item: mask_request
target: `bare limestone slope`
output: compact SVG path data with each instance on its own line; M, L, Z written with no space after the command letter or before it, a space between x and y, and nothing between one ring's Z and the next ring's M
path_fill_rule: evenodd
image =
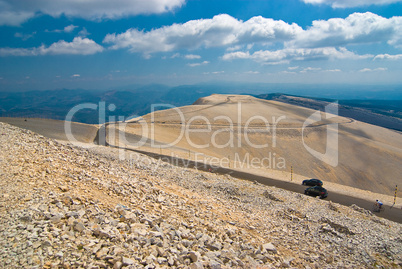
M219 164L237 168L247 168L251 171L265 174L269 177L289 180L292 166L294 174L300 175L299 179L303 178L318 178L324 181L343 185L386 195L392 196L396 185L401 185L402 163L402 134L396 131L333 115L327 119L324 113L319 114L321 120L305 125L309 118L318 111L284 103L259 99L250 96L236 95L219 95L215 94L198 100L194 105L154 112L143 117L142 122L134 121L126 125L124 130L129 136L134 134L151 138L161 144L173 144L171 152L182 157L188 157L190 152L200 160L208 162L213 156L223 161ZM323 154L332 150L338 155L337 162L333 163L318 158L311 153ZM327 140L328 129L337 133L337 139ZM251 163L254 158L256 164Z
M0 188L0 268L237 268L400 268L402 264L402 225L376 217L357 207L350 208L279 189L246 182L229 177L179 168L138 155L132 156L130 161L117 159L117 152L109 148L98 146L88 149L62 143L0 122Z
M71 134L74 139L79 142L88 143L92 143L96 136L97 132L99 128L98 125L94 125L75 122L68 122L60 120L45 119L35 118L14 118L0 117L0 122L6 123L25 129L27 129L53 139L64 140L69 140L66 134L65 125L70 126L67 128L71 128Z

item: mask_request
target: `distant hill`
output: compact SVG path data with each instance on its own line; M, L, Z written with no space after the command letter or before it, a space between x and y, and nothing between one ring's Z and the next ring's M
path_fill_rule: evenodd
M199 98L210 94L224 92L203 86L187 86L171 87L155 84L132 89L124 89L105 91L71 90L67 89L43 91L15 92L0 92L0 117L14 117L43 118L64 120L68 112L75 106L81 104L89 103L98 105L101 102L105 102L106 108L106 121L111 121L110 116L114 116L117 121L120 115L125 118L143 115L150 113L152 104L167 104L177 106L189 105ZM83 109L76 112L72 121L84 123L94 124L99 122L99 112L92 109ZM111 111L108 106L114 104L115 109Z
M257 95L256 97L261 99L278 101L289 104L296 105L316 110L324 111L327 104L337 101L339 105L339 116L350 118L367 123L395 130L402 131L402 100L339 100L307 97L290 95L278 93L270 94Z

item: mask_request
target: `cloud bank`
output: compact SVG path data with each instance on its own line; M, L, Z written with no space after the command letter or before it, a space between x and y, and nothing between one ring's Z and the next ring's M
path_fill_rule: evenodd
M172 25L145 31L132 28L122 33L107 34L103 40L110 50L125 49L133 53L141 53L146 58L150 58L152 54L160 52L171 52L175 53L171 58L181 57L188 60L202 59L200 55L196 54L181 55L178 51L184 50L189 51L212 48L223 48L227 52L220 58L224 60L248 59L258 62L271 64L288 63L292 61L313 60L350 59L401 60L400 55L381 54L377 55L360 55L348 49L349 45L378 43L387 44L396 48L402 48L402 16L387 18L368 12L365 13L354 13L345 18L336 18L313 21L311 26L305 29L294 23L290 24L280 20L276 20L259 16L253 17L246 21L239 20L227 14L217 15L210 19L191 20L185 23ZM75 38L72 42L60 41L53 44L48 47L42 46L29 49L20 49L6 48L0 49L0 56L28 56L56 54L76 54L87 55L102 52L105 48L90 39L81 36ZM72 31L76 28L73 24L64 28L64 32ZM194 66L202 64L195 62Z
M391 4L399 2L402 2L402 0L301 0L304 2L308 4L315 4L315 5L319 4L323 4L330 5L334 8L346 8L362 6L377 5L382 5Z
M380 54L376 56L375 56L373 60L402 60L402 54L393 55L387 54Z
M133 52L149 53L173 51L183 49L191 50L201 48L220 47L227 46L231 51L241 48L242 45L258 43L264 45L281 42L287 47L298 48L314 48L337 47L355 44L365 44L379 42L385 42L396 47L402 46L402 17L393 17L388 19L369 12L366 13L354 13L344 19L338 18L326 20L313 21L312 26L305 30L296 24L289 24L279 20L275 20L258 16L244 22L225 14L216 16L211 19L192 20L182 24L175 24L145 32L135 29L130 29L120 34L109 34L105 37L103 42L111 45L112 49L126 48Z
M264 50L257 51L251 54L248 51L246 52L239 51L225 54L222 58L224 60L247 59L251 59L258 62L270 63L273 64L288 63L291 61L301 61L339 59L363 59L373 57L372 55L358 55L343 48L339 48L325 47L327 48L303 49L305 48L296 49L290 48L279 50L274 51Z
M370 72L375 72L382 71L386 71L389 69L385 68L377 68L375 69L365 68L358 71L363 73Z
M195 63L187 64L188 66L193 67L204 65L206 65L210 63L209 61L204 61L200 63Z
M126 48L133 52L140 52L146 54L184 49L191 50L201 48L205 48L240 45L257 42L261 43L290 41L303 31L301 27L296 24L289 24L279 20L275 20L258 16L244 22L225 14L221 14L209 19L192 20L182 24L175 24L146 32L135 29L130 29L123 33L119 34L108 34L105 38L103 42L111 45L111 49L117 49Z
M109 34L104 38L103 42L110 45L110 49L126 49L134 53L142 53L148 57L152 53L182 50L193 50L201 48L226 47L227 53L222 58L223 60L244 59L250 59L261 62L274 63L287 62L295 60L344 59L362 59L375 56L371 55L358 55L346 49L347 45L379 43L386 43L397 48L402 48L402 17L385 18L369 12L364 13L354 13L345 18L337 18L313 21L312 26L305 30L296 24L289 24L280 20L275 20L258 16L245 21L238 20L226 14L222 14L209 19L194 20L181 24L175 24L147 31L141 31L137 29L131 29L119 34ZM263 47L279 46L284 48L276 50L262 50L250 53L249 51L241 51L242 48L251 49L256 44ZM383 59L391 59L396 58L391 56L384 56Z
M121 0L117 1L103 0L27 0L0 0L0 25L10 25L17 26L35 16L38 12L52 16L57 17L63 14L72 17L77 17L91 20L106 19L115 19L128 16L142 14L162 13L171 11L176 8L181 7L185 2L185 0Z
M50 55L63 55L61 54L70 55L89 55L101 52L105 49L103 47L92 40L88 39L89 38L76 37L72 42L68 42L61 40L47 47L43 45L39 47L33 48L0 48L0 56L27 56Z
M196 59L200 59L202 57L199 55L188 54L190 55L185 55L184 58L190 60Z
M364 13L353 13L344 19L340 18L335 18L325 21L323 20L313 21L312 26L299 35L287 45L289 46L302 47L317 47L338 46L342 46L354 44L364 44L385 42L396 47L400 47L402 39L402 17L393 17L388 19L372 13L368 12Z

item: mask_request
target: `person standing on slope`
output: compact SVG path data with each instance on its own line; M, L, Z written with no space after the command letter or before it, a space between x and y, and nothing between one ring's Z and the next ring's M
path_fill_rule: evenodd
M378 208L379 212L382 208L383 204L380 200L376 200L376 204Z

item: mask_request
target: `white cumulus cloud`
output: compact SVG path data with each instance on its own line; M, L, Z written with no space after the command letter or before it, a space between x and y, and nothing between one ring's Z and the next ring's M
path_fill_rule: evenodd
M90 34L84 26L83 29L77 34L82 37L86 37L86 36L90 35Z
M72 24L65 27L62 29L56 29L51 31L47 30L45 31L48 32L64 33L70 33L74 31L78 26L72 25Z
M27 39L33 38L36 33L37 32L34 32L30 34L27 34L18 32L14 34L15 37L20 38L24 41L29 40Z
M215 71L213 72L203 72L204 75L208 75L212 74L213 75L223 74L226 72L224 71Z
M70 54L75 55L88 55L97 53L103 51L103 47L92 40L85 38L79 37L75 37L72 42L68 42L61 40L57 42L52 44L48 47L43 45L39 47L31 48L0 48L0 56L27 56L50 55Z
M106 0L23 0L0 0L0 25L19 25L28 19L34 17L38 12L52 16L57 17L63 14L70 17L76 17L93 20L102 19L115 19L134 15L143 14L162 13L171 11L176 8L180 7L185 4L185 0L120 0L116 1Z
M362 73L371 72L382 71L386 71L389 69L385 68L377 68L375 69L365 68L358 71L360 72L364 72Z
M195 59L199 59L202 57L200 55L188 54L190 55L185 55L184 58L190 60Z
M236 51L241 49L243 47L240 45L235 45L237 46L230 47L225 50L229 51Z
M130 29L123 33L119 34L109 34L105 37L103 42L110 44L112 49L126 48L133 52L140 52L146 54L158 52L164 52L182 49L189 49L206 48L226 46L233 46L258 42L281 42L293 40L297 34L303 31L298 25L261 17L262 16L254 17L245 22L236 19L226 14L221 14L209 19L192 20L182 24L175 24L145 32L137 29Z
M0 25L18 26L25 21L35 16L35 13L33 12L12 11L9 11L2 9L2 4L0 1Z
M91 39L79 37L75 37L73 41L71 42L67 42L63 40L57 42L52 44L52 45L45 49L45 54L68 54L87 55L94 54L103 51L103 47L99 45Z
M314 72L321 71L321 68L306 67L308 68L304 68L301 72L300 70L301 73Z
M345 8L361 6L376 5L385 5L400 2L402 2L402 0L303 0L303 2L310 4L316 4L314 5L320 4L324 4L332 6L334 8Z
M260 74L260 72L258 71L247 71L243 73L247 74Z
M380 42L385 42L396 47L401 46L402 36L402 17L393 17L388 19L369 12L365 13L353 13L344 19L340 18L334 18L327 20L322 20L314 21L312 26L298 35L295 39L288 43L287 45L291 47L317 47L340 46L344 46L352 44L366 44Z
M345 18L334 18L327 20L313 21L312 25L305 30L296 24L289 24L282 21L257 16L246 21L242 21L225 14L215 16L211 19L192 20L182 24L175 24L147 31L140 30L132 28L122 33L114 33L106 35L103 42L110 45L109 49L126 49L134 53L143 53L146 57L153 53L216 47L226 47L227 53L225 57L251 58L238 50L245 48L250 52L255 44L265 47L274 44L281 46L285 49L296 49L321 48L323 53L331 48L333 52L342 51L341 47L356 44L386 43L397 48L402 47L402 16L387 18L369 12L365 13L354 13ZM282 58L283 51L264 53L268 58ZM304 50L311 54L315 51Z
M402 54L393 55L387 54L378 54L380 55L376 55L373 60L402 60Z
M75 31L73 30L79 26L72 25L68 25L70 26L66 26L64 29L64 32L69 33L71 33L73 31Z
M274 51L264 50L257 51L251 54L248 51L246 52L239 51L225 54L222 58L224 60L247 59L251 59L257 62L270 63L288 63L291 61L318 60L339 59L361 59L373 57L372 55L358 55L344 48L339 48L327 47L325 48L302 48L298 49L288 48L283 49Z
M193 67L204 65L210 64L209 63L209 61L204 61L200 63L194 63L188 64L188 66Z

